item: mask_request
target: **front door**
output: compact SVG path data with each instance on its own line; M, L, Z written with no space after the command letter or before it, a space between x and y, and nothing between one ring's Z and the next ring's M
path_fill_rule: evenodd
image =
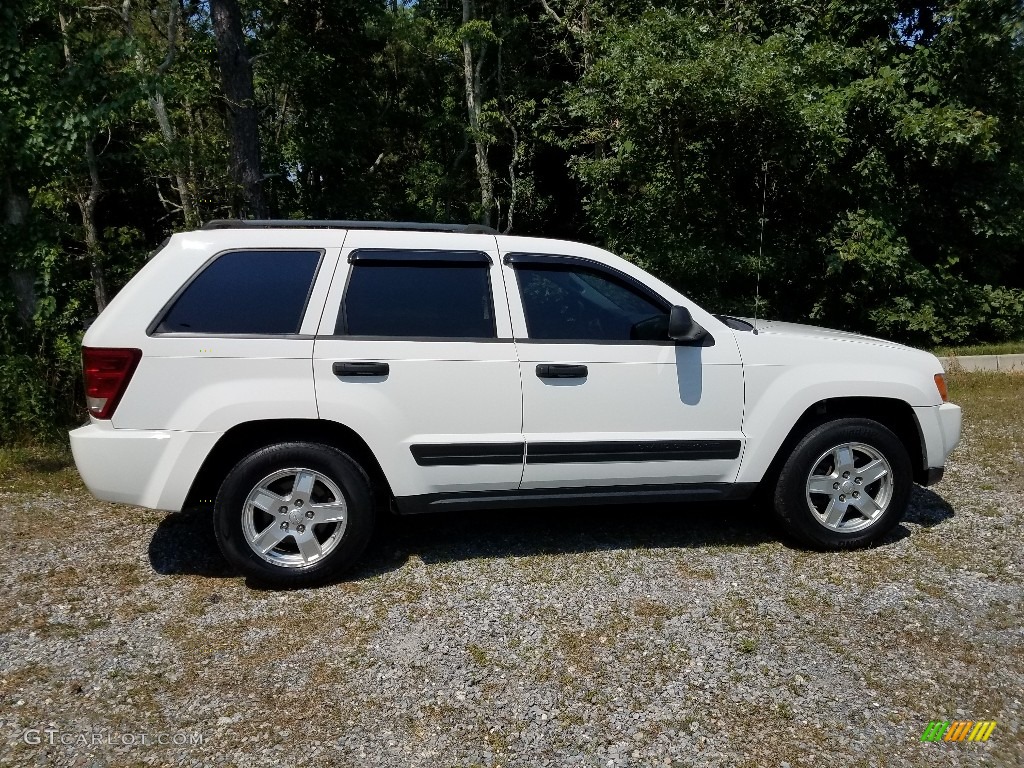
M505 254L504 266L521 369L524 411L523 429L527 450L522 489L597 486L679 486L682 494L704 488L710 496L724 491L736 478L743 445L741 426L744 391L739 354L731 334L717 329L718 338L706 340L705 346L686 346L667 339L669 302L631 276L595 261L544 254Z

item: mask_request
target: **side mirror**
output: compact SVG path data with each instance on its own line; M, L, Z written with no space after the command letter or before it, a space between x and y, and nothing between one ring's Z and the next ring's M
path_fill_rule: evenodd
M672 306L669 316L668 336L672 339L683 342L699 342L707 336L707 331L694 321L688 309L681 306Z

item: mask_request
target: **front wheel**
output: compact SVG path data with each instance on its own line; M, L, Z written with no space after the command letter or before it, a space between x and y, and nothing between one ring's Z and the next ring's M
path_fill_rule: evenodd
M823 549L842 549L868 545L880 539L903 518L912 488L912 466L904 445L889 429L872 420L851 418L828 422L813 429L798 444L782 469L775 489L774 502L775 511L789 532L806 544Z
M226 477L217 496L214 513L216 538L225 557L247 576L260 583L277 587L298 587L321 583L351 567L365 550L374 526L374 510L369 480L362 468L342 451L313 443L283 443L262 448L241 460Z

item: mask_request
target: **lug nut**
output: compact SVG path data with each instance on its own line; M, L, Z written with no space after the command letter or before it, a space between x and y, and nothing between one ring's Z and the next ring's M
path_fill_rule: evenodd
M302 534L305 530L305 526L301 524L297 526L297 531Z
M861 477L856 477L854 481L857 484L862 484L863 480Z
M289 528L289 524L287 521L283 521L280 525L281 530L286 530Z
M848 479L850 476L850 472L847 471L843 473L843 477L844 479Z
M840 494L839 499L840 502L844 502L846 499L845 495Z
M311 519L315 516L313 510L307 510L305 514L305 518Z
M279 508L279 513L282 514L286 514L288 510L286 506L282 506L280 507Z
M303 507L303 503L304 503L302 499L297 499L294 503L297 508Z
M856 499L860 497L860 493L856 491L854 491L852 495Z
M839 483L834 483L833 485L833 489L836 490L838 490L840 486Z

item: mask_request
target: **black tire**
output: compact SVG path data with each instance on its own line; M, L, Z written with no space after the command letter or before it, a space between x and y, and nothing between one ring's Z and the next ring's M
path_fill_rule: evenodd
M911 463L905 447L896 435L878 422L861 418L847 418L828 422L813 429L799 442L783 466L774 491L774 510L788 532L801 542L817 549L849 549L866 546L885 536L904 516L913 484ZM881 478L869 483L865 482L887 466L889 470Z
M373 532L376 514L370 481L366 473L351 457L339 450L321 444L295 442L271 445L246 456L229 473L222 484L215 502L214 519L217 542L226 559L254 582L275 588L295 588L319 584L342 574L356 563L365 550ZM260 555L254 547L264 535L263 543L271 543L266 555ZM318 515L340 518L329 522L315 522ZM299 476L310 489L300 488ZM264 510L264 506L276 506L278 511ZM266 503L271 499L279 499L280 505ZM287 531L277 535L276 528ZM272 543L278 535L284 537ZM251 493L256 497L249 503Z

